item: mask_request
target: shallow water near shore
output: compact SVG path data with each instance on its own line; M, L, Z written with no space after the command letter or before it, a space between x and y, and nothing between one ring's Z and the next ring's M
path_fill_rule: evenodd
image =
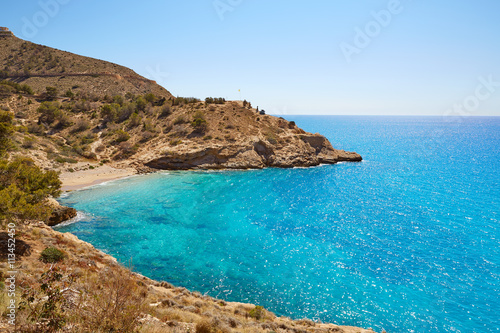
M60 201L83 212L77 222L56 229L63 232L71 232L124 263L131 261L135 270L153 279L163 280L223 299L259 304L280 315L318 320L395 332L498 332L500 305L500 227L499 223L500 191L500 119L491 117L465 118L417 117L396 117L286 116L305 130L325 134L335 147L358 152L366 159L361 163L346 163L311 168L210 172L164 172L115 181L67 194Z

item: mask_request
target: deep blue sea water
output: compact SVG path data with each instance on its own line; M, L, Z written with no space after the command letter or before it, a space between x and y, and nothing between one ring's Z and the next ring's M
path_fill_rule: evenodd
M361 163L347 163L304 169L271 169L247 171L201 172L165 172L119 180L72 193L61 198L61 202L85 213L85 218L58 230L73 233L127 264L131 258L135 270L154 279L163 280L223 299L260 304L280 315L325 321L397 332L498 332L500 328L500 117L449 118L431 117L352 117L330 116L320 117L288 116L306 130L325 134L334 146L359 153L366 159Z

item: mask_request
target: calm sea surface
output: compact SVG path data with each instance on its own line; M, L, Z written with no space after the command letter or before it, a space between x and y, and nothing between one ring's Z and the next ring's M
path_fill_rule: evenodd
M64 232L70 232L126 263L131 259L135 270L154 279L163 280L225 300L249 302L261 305L281 315L325 321L397 332L499 332L500 325L500 118L381 117L303 116L287 116L305 130L325 134L334 146L360 153L365 160L361 163L347 163L304 169L270 169L249 171L199 172L165 172L119 180L65 195L60 201L85 213L77 222L57 229Z

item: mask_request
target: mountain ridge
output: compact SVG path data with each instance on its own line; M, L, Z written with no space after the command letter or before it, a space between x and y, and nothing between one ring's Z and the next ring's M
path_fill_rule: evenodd
M13 35L8 37L0 36L0 64L4 65L0 70L0 78L7 78L12 79L19 83L28 84L37 91L43 91L46 86L53 86L62 91L66 91L74 86L71 80L63 80L67 77L80 76L98 77L102 76L107 77L103 80L93 80L87 81L83 88L96 92L111 94L123 94L127 92L138 94L144 94L150 92L163 97L172 97L169 91L158 85L154 81L143 77L131 69L108 61L83 56L73 53L22 40ZM59 80L45 79L59 76ZM137 82L143 82L142 86ZM128 80L133 81L127 84ZM126 82L117 82L122 80Z

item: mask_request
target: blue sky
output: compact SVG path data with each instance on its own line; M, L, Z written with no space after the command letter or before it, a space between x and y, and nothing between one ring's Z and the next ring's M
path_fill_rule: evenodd
M64 50L113 62L132 68L140 74L157 81L175 95L196 97L221 96L231 99L246 99L274 114L455 115L459 116L500 115L500 0L457 1L393 0L389 1L363 0L270 1L266 0L154 0L145 2L122 0L47 0L33 1L3 0L0 15L0 26L7 26L20 38Z

